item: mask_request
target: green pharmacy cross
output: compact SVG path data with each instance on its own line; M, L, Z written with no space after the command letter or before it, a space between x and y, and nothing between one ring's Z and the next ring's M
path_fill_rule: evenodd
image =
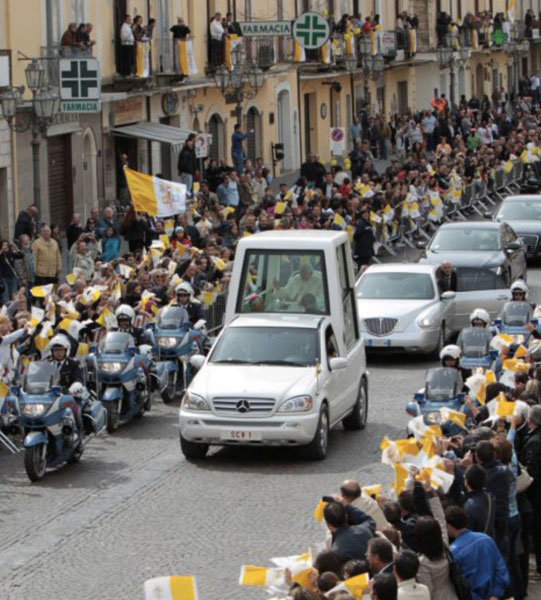
M293 27L293 35L295 39L300 45L306 49L316 49L322 47L330 36L330 27L328 22L321 14L313 12L307 12L300 15L295 21Z

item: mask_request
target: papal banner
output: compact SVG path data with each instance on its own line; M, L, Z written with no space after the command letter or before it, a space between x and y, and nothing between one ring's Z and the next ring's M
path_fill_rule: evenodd
M134 208L138 212L148 213L150 216L165 217L174 215L186 212L186 184L168 181L135 171L126 167L124 170Z
M193 44L192 40L179 40L178 45L178 50L180 73L186 76L192 76L198 73L197 65L195 59L193 49Z
M144 42L137 42L136 51L136 73L137 77L150 77L150 42L146 41Z

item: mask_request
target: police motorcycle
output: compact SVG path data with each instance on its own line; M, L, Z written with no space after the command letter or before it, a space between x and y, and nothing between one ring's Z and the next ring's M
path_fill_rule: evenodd
M87 358L90 379L98 397L103 405L107 410L107 421L106 426L109 433L115 432L120 425L128 422L151 409L152 397L150 377L151 360L148 355L148 349L142 345L138 351L133 337L129 332L121 331L108 331L100 342L98 348L91 348L91 352Z
M171 305L161 308L157 315L155 323L149 325L147 330L152 344L156 372L160 374L165 372L166 384L161 390L161 396L165 404L173 401L177 393L186 388L189 384L191 367L190 358L199 352L199 342L202 336L201 329L206 323L202 320L198 321L194 327L191 326L188 313L181 305ZM161 380L161 375L157 377Z
M517 280L511 286L512 299L504 304L500 317L494 320L493 324L499 333L515 336L523 336L527 339L531 333L526 327L527 323L532 323L537 327L538 324L537 319L532 319L532 305L527 301L528 287L525 282L521 280Z
M460 365L462 369L480 369L482 370L491 369L498 356L498 351L491 348L490 344L494 336L494 331L489 327L490 323L490 317L488 311L477 307L470 315L470 326L461 330L457 340L457 345L461 351Z
M24 459L26 473L31 481L39 481L43 476L47 468L56 467L66 463L77 463L82 456L85 446L85 435L93 434L100 435L104 429L106 421L106 411L100 402L92 399L86 387L79 381L73 382L68 390L60 386L60 373L52 361L40 361L27 363L22 375L20 386L12 386L11 391L18 409L20 430L23 435ZM53 338L51 344L59 345L63 343ZM66 340L64 348L70 344Z
M462 413L462 408L465 401L465 395L462 391L463 381L459 368L461 352L457 345L448 345L441 350L440 357L443 366L429 369L426 376L425 387L418 392L414 394L414 401L407 404L406 411L412 418L408 424L407 429L408 435L413 435L415 431L419 431L423 426L440 425L445 435L455 435L463 430L449 420L443 421L441 410L446 409Z

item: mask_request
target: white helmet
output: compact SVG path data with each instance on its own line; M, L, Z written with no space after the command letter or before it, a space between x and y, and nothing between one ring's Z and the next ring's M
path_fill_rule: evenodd
M183 283L178 284L175 289L175 294L179 294L179 292L184 292L190 295L190 297L193 297L194 293L194 291L190 283L186 282L181 282Z
M56 347L61 347L65 349L68 354L71 350L71 345L68 339L65 335L61 334L57 334L51 339L49 345L52 351Z
M130 306L126 304L122 304L117 308L115 312L115 316L117 320L124 318L130 320L130 324L132 323L135 317L135 313L134 309Z
M524 281L520 279L518 279L511 285L510 289L511 293L518 291L518 292L522 292L527 296L529 290L528 287Z
M479 320L483 321L487 326L490 322L490 318L489 313L485 310L481 308L476 308L470 315L469 319L471 324L474 320Z
M456 360L459 360L461 356L461 349L456 345L446 345L441 351L439 356L441 361L446 357L450 357Z
M80 397L84 396L85 388L81 382L75 382L70 386L69 391L69 393L74 397Z

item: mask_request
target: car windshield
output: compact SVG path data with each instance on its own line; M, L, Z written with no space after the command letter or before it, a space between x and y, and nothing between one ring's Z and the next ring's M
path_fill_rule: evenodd
M39 361L37 362L30 362L27 366L23 376L23 392L30 394L41 394L48 393L57 382L58 378L55 366L52 362L44 361Z
M449 251L457 252L460 251L496 251L501 249L499 231L495 229L469 228L451 228L447 229L439 229L429 247L430 251L439 253Z
M523 326L531 320L531 305L527 302L507 302L504 307L503 311L502 320L506 325L513 326Z
M216 344L211 356L209 362L215 364L279 365L290 366L310 366L315 365L319 358L318 330L311 328L289 327L231 327L226 329Z
M497 214L497 218L503 220L541 220L541 200L523 200L519 201L511 201L503 202Z
M186 310L179 306L169 306L161 309L156 320L156 326L160 329L167 329L171 330L175 329L179 329L189 324L189 316Z
M329 314L329 305L326 279L324 255L323 251L287 251L251 250L246 253L237 302L237 313L292 313Z
M446 401L455 397L459 391L459 374L457 370L449 367L439 367L441 368L430 369L427 374L425 389L425 397L431 401Z
M357 298L364 299L418 300L427 300L435 298L435 289L430 275L426 274L410 272L394 272L375 273L365 273L360 279L356 287Z
M468 358L479 358L487 356L490 351L490 342L492 338L492 334L489 329L477 327L469 327L462 330L460 337L460 345L463 355Z
M136 347L132 337L129 333L119 332L108 332L100 344L100 351L105 354L127 354L129 347Z

